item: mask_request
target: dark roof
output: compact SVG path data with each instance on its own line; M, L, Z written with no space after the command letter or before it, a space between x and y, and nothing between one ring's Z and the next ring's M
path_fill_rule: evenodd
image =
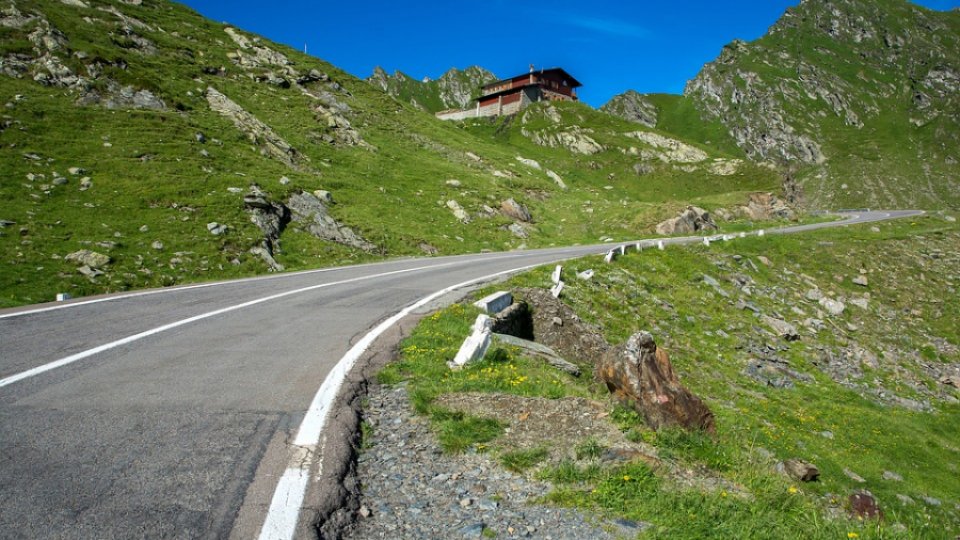
M556 72L564 79L569 80L569 88L575 88L583 86L583 85L562 68L556 68L542 69L531 72L519 74L509 78L486 84L481 88L485 88L508 82L518 78L528 76L530 73L541 74Z

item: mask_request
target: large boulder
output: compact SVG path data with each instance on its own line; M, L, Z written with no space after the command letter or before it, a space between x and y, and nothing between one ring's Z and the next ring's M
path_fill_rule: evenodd
M522 204L511 198L510 198L501 202L501 213L506 216L517 221L526 222L532 222L532 217L528 209Z
M328 209L316 195L306 192L300 191L291 195L287 204L292 214L291 219L309 233L317 238L330 241L369 252L375 251L377 246L366 240L352 229L340 223L329 215Z
M657 233L662 235L685 234L689 234L701 231L716 230L717 226L712 219L707 211L701 208L693 206L688 206L679 216L664 221L657 225L656 229Z
M796 219L796 212L784 202L771 193L754 193L749 196L747 205L740 207L738 212L750 219L760 221L778 219Z
M630 337L625 344L609 349L596 366L596 375L621 402L637 411L654 430L675 425L690 430L700 430L710 433L715 433L715 422L713 414L703 401L684 387L675 374L666 352L658 348L651 334L647 332L640 332Z
M74 262L82 266L86 266L93 269L98 269L103 267L111 262L111 258L108 256L100 253L85 249L82 249L64 256L66 260Z

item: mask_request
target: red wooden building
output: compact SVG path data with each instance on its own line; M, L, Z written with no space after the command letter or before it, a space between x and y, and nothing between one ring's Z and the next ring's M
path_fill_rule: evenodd
M474 110L454 111L446 111L436 114L440 119L460 119L470 117L495 116L514 114L531 104L541 101L577 101L576 89L583 85L561 68L542 69L538 71L531 68L529 73L494 82L483 86Z

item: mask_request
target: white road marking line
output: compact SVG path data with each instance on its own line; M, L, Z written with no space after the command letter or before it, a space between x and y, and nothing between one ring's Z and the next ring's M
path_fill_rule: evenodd
M298 518L300 509L305 495L309 477L309 468L288 468L281 477L279 481L268 511L267 519L264 524L259 537L261 540L269 539L292 538L292 533L288 537L285 533L289 523L292 522L295 528Z
M232 280L171 287L159 289L152 289L100 298L58 304L22 311L0 314L0 319L10 318L112 301L162 294L166 294L197 289L240 284L251 282L290 278L319 273L362 268L379 265L406 262L402 260L395 260L347 266L325 268L295 272L243 278ZM493 259L517 257L521 255L513 253L492 253ZM450 256L443 259L472 257L472 254ZM449 263L451 264L465 261L456 260Z
M329 411L346 377L357 361L380 335L410 313L434 300L458 289L507 274L520 272L548 264L544 262L502 271L465 281L428 295L385 320L369 332L342 357L327 376L312 401L299 428L293 444L294 459L302 454L304 449L312 450L320 445L320 438L324 429ZM308 485L303 483L304 494L297 497L289 496L290 482L282 479L297 474L307 476L311 465L309 461L298 460L300 465L288 467L276 489L258 540L291 540L295 534L303 498ZM285 501L292 503L296 501L297 507L284 506ZM319 452L321 469L323 452Z
M19 373L0 380L0 388L43 373L75 362L94 355L141 339L201 320L285 297L318 289L388 276L430 269L441 268L457 264L455 261L447 263L394 271L333 282L315 285L276 294L187 318L117 340Z

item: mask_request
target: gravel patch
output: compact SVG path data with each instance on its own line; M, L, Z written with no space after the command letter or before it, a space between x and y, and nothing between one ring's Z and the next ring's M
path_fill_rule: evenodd
M356 540L380 538L400 539L455 538L481 538L494 535L498 538L584 539L609 539L636 535L643 525L622 520L607 521L572 510L533 503L550 491L550 484L529 479L504 469L488 455L472 453L444 455L429 428L429 420L413 413L405 385L390 387L371 385L363 418L373 429L366 448L358 458L357 475L362 487L361 505L357 522L345 534L345 538Z

